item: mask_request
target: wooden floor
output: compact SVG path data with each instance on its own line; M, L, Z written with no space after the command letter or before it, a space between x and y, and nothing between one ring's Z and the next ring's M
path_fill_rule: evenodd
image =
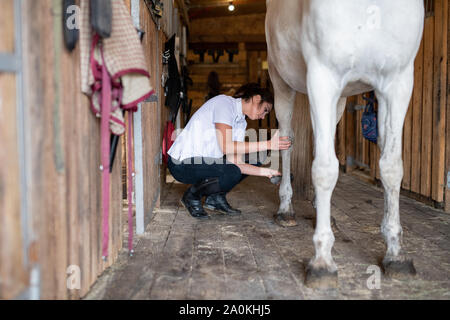
M104 273L85 298L90 299L322 299L450 299L450 215L426 206L403 196L400 201L401 217L404 232L403 249L414 261L418 274L409 280L393 280L381 277L381 289L368 289L367 280L373 273L367 273L368 266L379 266L384 253L384 246L380 232L383 207L383 190L369 185L352 176L341 174L332 199L332 215L336 222L333 227L336 239L332 253L339 269L339 289L313 290L304 286L305 266L313 254L313 209L309 202L295 202L298 226L286 229L275 225L271 218L278 206L278 189L263 178L250 177L228 195L229 202L243 211L240 217L213 215L209 221L199 221L190 217L185 209L179 205L179 199L187 186L172 183L163 195L161 208L156 210L145 234L137 239L135 257L129 258L124 250L116 264Z

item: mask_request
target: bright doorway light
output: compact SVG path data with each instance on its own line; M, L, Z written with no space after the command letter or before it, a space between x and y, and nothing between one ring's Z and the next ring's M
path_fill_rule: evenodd
M228 10L231 12L235 10L235 7L231 1L228 7Z

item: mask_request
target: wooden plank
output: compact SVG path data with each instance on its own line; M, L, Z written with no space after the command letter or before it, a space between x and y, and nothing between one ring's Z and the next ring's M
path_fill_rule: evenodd
M15 43L14 20L14 0L3 0L1 4L0 17L0 53L14 53L15 49Z
M447 46L448 10L448 0L435 0L435 20L434 43L434 57L433 100L433 141L432 164L432 199L438 202L443 202L445 161L445 125L447 89L446 87L447 71Z
M361 127L362 112L364 112L362 110L358 110L357 112L356 110L356 119L355 126L356 130L355 134L356 140L356 154L355 158L358 162L363 163L363 157L364 151L363 146L364 144ZM364 100L362 99L362 95L358 95L356 99L358 107L359 106L364 105Z
M240 77L242 78L242 82L244 85L244 78L248 78L248 82L257 83L258 81L258 52L256 51L250 51L247 53L248 59L248 76L244 77ZM253 120L247 119L247 129L253 129L258 130L259 128L259 121L257 120ZM236 82L233 80L229 81L227 77L222 77L222 81L231 82Z
M346 162L346 157L345 150L346 152L345 137L345 127L346 121L345 110L344 113L342 117L337 126L336 143L336 154L338 159L341 166L345 166Z
M30 188L30 196L33 207L33 225L35 229L38 253L38 262L42 271L40 282L42 299L76 299L85 294L96 279L99 273L114 262L122 243L120 175L120 152L118 153L111 181L110 242L110 259L106 264L101 261L101 184L99 165L100 161L100 133L98 119L90 112L89 101L81 92L79 47L70 54L64 50L62 42L61 22L59 15L49 15L48 12L60 12L60 2L56 1L24 2L24 84L26 93L28 126L31 130L27 132L30 148L29 148L32 176ZM68 290L66 283L67 277L66 270L69 265L79 266L81 273L81 290Z
M21 218L19 156L18 151L18 146L16 110L16 78L14 74L0 73L0 141L2 141L2 146L3 152L0 153L0 190L0 299L10 299L14 298L18 295L26 288L28 281L24 265Z
M369 143L370 143L367 139L366 140L362 134L362 129L361 122L360 120L359 125L361 128L361 133L362 149L362 153L361 162L366 165L369 166L370 166L370 159L369 150L370 148ZM360 105L365 106L367 102L363 99L364 95L362 94L358 97L360 97ZM364 112L364 109L359 111L361 116L361 120L362 120L362 116Z
M0 72L0 139L3 151L0 155L0 211L0 299L13 299L25 290L29 283L27 271L24 265L23 235L22 230L21 212L19 155L16 96L16 75ZM7 0L2 2L2 9L0 13L0 53L13 54L15 50L14 5L14 0Z
M25 76L26 86L26 92L35 95L30 99L26 99L37 103L30 103L29 112L34 115L30 120L30 126L38 130L33 130L32 144L36 147L32 149L31 157L38 164L33 172L33 180L36 184L32 190L33 215L37 227L39 242L39 262L41 270L46 270L41 275L41 299L55 299L59 296L64 299L65 295L62 291L58 281L61 277L61 262L58 258L61 247L55 247L60 234L56 230L56 226L60 226L57 215L59 211L55 201L62 201L60 191L56 184L57 175L55 171L56 158L55 149L56 136L53 131L53 121L60 118L52 113L58 108L55 99L54 63L55 59L53 41L53 19L44 16L43 11L52 12L52 5L50 1L34 4L29 4L26 13L33 12L33 18L23 18L24 23L29 23L30 30L39 30L39 34L35 32L26 43L34 49L24 48L25 55L38 65L39 69L32 67L24 67L24 71L30 72L30 76ZM39 116L32 112L40 113Z
M377 148L378 150L377 144L370 142L370 148L369 152L370 156L370 175L373 179L376 178L376 174L377 158Z
M449 58L450 52L450 23L448 23L447 36L447 87L446 91L447 99L447 110L450 110L450 100L449 96L450 90L450 56ZM450 172L450 112L447 112L446 115L447 122L446 127L446 172ZM447 213L450 212L450 188L445 187L445 210ZM450 5L448 11L447 17L450 17Z
M200 74L207 77L211 71L215 71L221 74L234 75L247 75L247 68L243 68L236 62L232 63L228 62L226 63L217 63L213 64L203 63L197 63L193 65L189 68L190 73L195 74ZM234 59L233 57L233 61L235 61Z
M144 137L152 137L152 139L144 139L143 144L143 157L148 161L144 161L143 176L145 177L144 182L144 224L146 225L150 219L154 207L159 198L160 194L159 155L161 143L161 121L159 109L160 106L158 102L142 104L142 128ZM162 47L157 45L158 37L158 31L148 11L149 10L141 10L141 26L145 29L146 33L143 43L145 56L148 62L149 72L151 76L151 86L156 90L159 85L160 76L157 72L157 68L158 58Z
M350 157L354 158L356 153L355 120L355 113L351 110L347 109L344 114L346 118L346 131L345 135L346 157ZM350 106L356 104L356 97L349 97L347 102ZM349 172L354 168L346 163L346 171Z
M422 111L422 135L421 158L421 194L428 197L431 195L431 170L432 160L431 156L432 148L432 139L433 91L433 79L434 57L434 16L425 18L424 45L424 71L423 88Z
M129 11L131 11L131 0L123 0Z
M160 121L162 125L160 129L160 142L162 146L163 133L165 124L168 119L168 108L164 105L163 90L160 79L162 78L158 73L158 85L156 86L159 99L159 103L158 110L160 114ZM160 183L160 187L161 193L166 183L166 178L167 166L163 163L160 167L160 177L161 175ZM160 48L164 48L164 44L167 40L163 32L157 32L159 43ZM162 59L158 59L158 66L159 64L158 70L162 70L163 66L162 63ZM158 208L158 202L157 205Z
M421 44L415 61L414 87L412 99L413 101L413 107L412 134L411 132L413 142L411 148L411 179L410 188L412 192L420 193L421 169L421 155L422 133L422 126L423 82L424 52L424 42L422 38Z
M190 42L239 42L235 40L241 39L245 42L261 42L260 39L265 37L265 13L263 14L254 14L235 17L236 16L220 17L221 18L214 17L191 21L190 36ZM221 41L210 41L215 38L223 40ZM227 41L226 39L230 39L232 41Z
M376 178L377 169L378 161L378 149L379 149L377 144L371 142L370 145L370 152L369 150L370 158L370 175L373 180L377 179ZM378 103L375 103L375 108L377 112L378 109Z
M222 83L238 83L243 84L247 82L248 76L245 74L239 74L233 75L225 74L221 74L220 73L219 78ZM207 75L197 74L193 74L190 76L195 83L207 83ZM256 80L257 82L257 77Z
M291 154L291 168L295 178L292 185L294 190L295 195L301 199L311 200L313 195L312 188L311 169L313 158L312 152L313 146L313 136L311 120L310 118L309 103L307 96L302 94L297 94L295 101L295 111L293 114L292 123L299 124L293 127L294 140L293 145L293 150Z
M261 81L261 83L260 83L262 87L269 87L270 85L270 78L268 72L268 70L264 70L263 67L263 62L266 61L267 61L267 51L260 51L260 60L259 69L261 73L260 77Z
M412 154L411 150L412 144L412 117L413 109L412 105L413 103L411 99L405 119L404 127L403 132L403 164L404 171L402 183L402 188L407 189L405 190L410 190L411 182L411 166Z
M381 152L379 147L377 147L376 150L376 165L375 178L379 180L381 179L379 165L379 161L381 156Z

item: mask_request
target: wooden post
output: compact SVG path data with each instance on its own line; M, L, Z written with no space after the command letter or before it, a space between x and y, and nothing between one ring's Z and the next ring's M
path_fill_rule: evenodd
M345 169L347 173L353 170L353 165L347 159L355 158L356 153L355 120L355 111L353 110L353 106L356 105L356 97L349 97L347 103L350 106L346 110L343 116L347 117L346 118L346 126L345 131L346 139L345 143L346 149L346 167Z
M433 116L433 141L432 164L432 169L431 173L432 177L432 199L439 203L443 202L444 198L444 181L446 177L444 177L445 165L445 147L446 103L447 96L446 92L447 70L447 51L448 5L448 0L436 0L435 5L435 20L434 43L434 49L433 106L432 112Z
M450 16L450 6L448 6L447 11L447 37L446 42L447 40L447 69L446 90L442 93L447 97L446 106L447 104L446 123L446 168L445 173L450 172L450 100L449 96L450 90L450 34L450 23L448 23L448 19ZM450 213L450 188L447 187L447 180L445 180L446 185L445 192L445 211Z
M424 43L423 38L417 55L415 60L414 83L414 87L412 99L413 103L412 108L413 106L412 117L413 117L412 124L411 167L411 181L410 183L411 191L418 194L420 193L421 169L421 150L422 138L421 134L422 130L422 118L421 114L422 110L423 81Z
M311 173L311 169L313 158L313 136L308 97L306 95L298 93L296 97L292 121L292 126L294 135L293 150L291 154L291 167L294 178L292 185L294 192L294 196L306 200L312 200L314 195L313 191Z
M434 16L430 16L425 19L424 40L424 71L423 86L422 109L422 138L421 161L421 174L420 193L427 197L431 196L431 170L432 138L432 112L429 111L433 109L433 83L434 37Z
M345 136L346 112L344 109L344 112L337 126L336 133L336 143L335 141L336 149L336 154L339 161L339 165L342 167L345 167L346 161L345 152L346 154Z

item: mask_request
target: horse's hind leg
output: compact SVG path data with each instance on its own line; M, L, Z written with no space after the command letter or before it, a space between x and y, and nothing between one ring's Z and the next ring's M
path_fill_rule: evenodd
M281 78L278 73L274 68L270 68L269 72L274 89L275 103L275 110L277 119L279 124L280 136L288 136L293 138L293 133L291 127L291 123L293 111L296 92L287 85ZM280 201L279 211L274 216L275 222L282 226L287 227L296 225L295 216L291 201L293 192L292 191L290 176L290 162L292 147L287 150L281 150L282 162L282 179L279 191Z
M415 274L415 269L411 260L407 260L401 253L401 248L402 228L400 223L399 206L399 194L403 172L402 149L402 133L404 120L412 93L413 85L413 66L411 65L402 72L393 76L390 80L388 86L384 88L377 88L376 93L379 103L379 110L380 120L378 124L379 130L379 144L381 151L381 157L379 163L381 180L383 184L385 193L384 216L381 227L381 231L387 247L387 251L383 261L383 265L386 275L391 276L401 276L407 274Z
M338 100L336 114L336 125L338 124L342 117L345 111L347 99L346 97L343 97ZM316 201L315 196L312 203L312 204L315 209L316 207ZM333 216L332 219L333 220L334 220Z
M311 61L308 66L308 73L307 78L308 92L311 108L311 117L314 134L314 147L315 155L312 167L312 178L315 192L316 206L316 225L313 239L315 250L315 255L308 264L306 278L306 285L313 287L337 287L337 267L331 253L335 238L331 229L330 216L331 196L337 181L339 172L339 166L334 147L334 141L337 119L336 107L341 94L341 90L334 74L325 66L318 61Z

